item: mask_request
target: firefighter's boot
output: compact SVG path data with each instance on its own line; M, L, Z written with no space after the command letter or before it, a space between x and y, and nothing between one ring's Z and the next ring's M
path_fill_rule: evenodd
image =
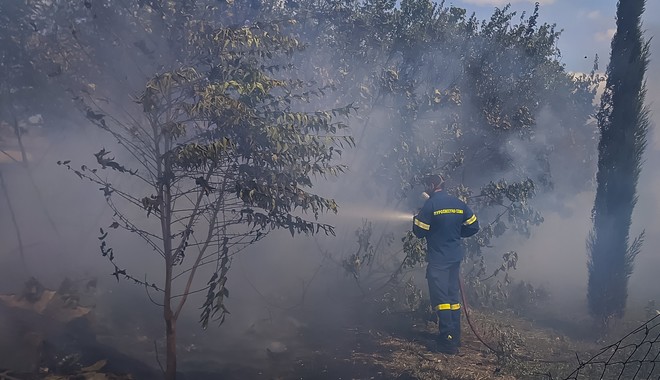
M456 344L454 328L452 321L452 316L450 310L442 310L437 312L439 319L439 333L436 339L437 346L436 351L441 353L454 355L458 353L458 348Z
M451 317L451 323L450 327L451 333L453 339L452 340L457 348L461 347L461 312L460 307L457 303L456 306L452 304L452 310L450 311Z

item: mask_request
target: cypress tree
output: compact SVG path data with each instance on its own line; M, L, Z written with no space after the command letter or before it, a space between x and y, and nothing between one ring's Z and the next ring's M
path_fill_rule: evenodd
M611 56L607 71L606 88L602 96L597 121L600 133L596 196L592 216L593 226L587 242L589 257L588 304L591 315L604 324L613 317L619 318L623 315L626 303L628 279L632 273L635 256L640 251L644 236L643 232L630 243L629 238L632 213L638 199L636 189L641 170L643 154L646 146L649 121L648 108L644 105L645 93L644 77L649 61L649 44L643 37L641 18L645 8L645 0L620 0L617 5L617 29L611 44Z

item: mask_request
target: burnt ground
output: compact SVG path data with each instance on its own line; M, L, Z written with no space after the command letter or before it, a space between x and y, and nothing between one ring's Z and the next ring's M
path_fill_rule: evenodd
M556 380L576 366L575 353L585 354L596 350L601 346L586 333L589 329L585 322L567 319L564 326L549 319L545 321L519 317L512 313L472 311L473 324L486 343L499 352L495 354L483 345L471 331L464 317L463 326L463 346L459 355L449 356L432 352L435 323L405 314L379 315L352 323L329 324L322 320L295 324L284 330L282 320L266 322L265 331L276 325L279 336L272 334L258 344L241 345L234 342L218 340L216 335L181 336L178 350L181 379L409 379L475 380L480 379L548 379L551 373ZM109 379L161 379L155 358L164 348L149 337L160 329L160 324L151 331L146 327L127 328L131 321L120 327L109 327L101 317L89 322L75 321L66 325L65 331L45 336L41 344L39 369L29 372L0 370L0 380L33 379L63 380L68 379L104 380ZM260 334L257 328L245 332L240 341L250 341ZM13 342L15 352L30 344L30 339L21 338ZM573 339L566 335L566 331L581 332ZM551 323L564 330L543 327Z
M547 379L550 371L556 376L575 365L574 352L596 348L592 344L573 341L551 329L540 329L532 322L506 313L488 314L474 313L472 318L476 329L487 343L496 350L504 351L496 355L482 344L464 323L463 346L459 355L450 356L433 352L435 325L432 321L417 321L404 316L382 316L368 325L328 328L326 324L316 326L311 323L300 332L300 341L282 353L267 355L267 359L253 366L232 364L206 372L188 372L187 378L198 379L416 379L476 380L481 379ZM204 366L199 356L195 365Z

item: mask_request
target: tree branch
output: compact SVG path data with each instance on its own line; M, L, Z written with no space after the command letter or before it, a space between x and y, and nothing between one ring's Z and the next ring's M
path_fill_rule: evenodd
M209 224L208 233L206 238L205 243L199 252L188 277L188 280L185 287L184 294L180 301L175 313L175 319L178 317L186 301L189 294L192 283L196 272L201 262L205 252L208 247L213 235L215 223L222 204L222 196L219 196L216 202L216 206L213 213L212 218ZM204 192L200 190L200 195Z

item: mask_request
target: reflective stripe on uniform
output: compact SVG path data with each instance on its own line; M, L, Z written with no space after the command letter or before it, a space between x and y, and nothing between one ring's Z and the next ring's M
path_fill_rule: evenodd
M464 225L470 225L474 223L477 219L476 215L473 215L473 216L469 218L465 223L464 221Z
M430 230L430 225L422 222L415 218L414 220L414 224L419 227L425 230Z
M449 214L463 214L464 212L464 210L460 209L439 209L441 210L434 211L434 215Z
M434 307L434 310L438 311L451 310L451 304L447 304L449 303L445 304L440 304Z
M458 304L451 304L450 306L451 310L459 310L461 307L460 303L456 303Z

